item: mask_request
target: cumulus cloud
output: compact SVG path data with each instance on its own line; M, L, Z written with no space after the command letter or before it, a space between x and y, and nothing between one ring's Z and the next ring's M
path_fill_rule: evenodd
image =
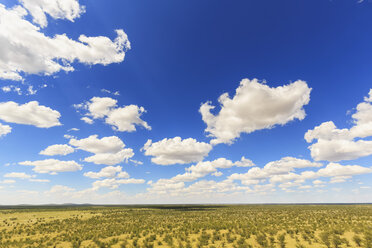
M4 125L0 123L0 137L4 136L8 134L12 131L12 128L8 125Z
M212 161L206 161L200 162L185 169L186 172L182 174L179 174L169 179L159 179L157 182L150 182L151 188L147 191L155 193L164 193L177 194L181 192L185 193L187 191L192 189L195 190L196 188L194 186L188 189L185 188L185 182L191 182L203 177L207 176L208 174L212 174L215 176L221 176L223 172L218 172L217 169L225 169L230 168L234 166L242 167L246 167L253 166L253 162L243 157L240 161L233 162L230 160L224 158L220 158ZM216 187L221 187L220 190L221 192L223 188L228 189L235 188L234 183L230 180L219 183L218 182Z
M145 183L145 180L143 179L136 179L132 178L126 179L121 179L109 178L107 179L96 181L92 184L94 190L98 190L99 188L106 187L111 189L115 189L119 187L120 184L141 184Z
M61 124L59 121L60 116L61 116L59 112L48 107L41 105L36 101L32 101L21 105L12 101L6 102L0 102L0 119L6 122L19 124L32 125L41 128L49 128L55 126L60 126Z
M29 11L33 17L35 22L42 26L46 25L45 13L55 18L73 19L79 16L82 12L80 7L76 8L76 1L66 0L23 0L24 8L19 5L9 9L4 5L0 3L0 78L11 80L23 80L23 74L34 74L51 75L61 71L69 72L75 70L71 63L78 61L78 62L90 65L100 64L105 65L122 62L124 59L126 51L130 49L130 43L126 34L122 29L116 30L117 37L113 41L106 36L88 37L84 35L80 35L77 41L71 39L65 34L58 34L51 37L44 34L39 27L28 21L26 18Z
M372 90L369 91L369 96L364 98L364 102L357 105L356 112L352 115L353 123L354 125L349 129L346 128L342 129L338 129L332 121L325 122L311 130L308 130L305 135L305 139L309 144L315 140L317 141L308 147L311 152L311 156L317 161L324 160L334 162L345 160L351 160L370 155L372 154L372 141L361 139L372 136L372 106L371 102L372 96Z
M38 173L48 173L52 175L56 175L57 173L64 172L72 172L76 171L81 170L83 166L79 164L74 161L64 161L53 159L45 159L47 160L29 161L25 161L18 163L21 165L30 166L34 166L33 171L37 172Z
M223 173L219 171L217 171L211 174L214 176L219 177L223 175Z
M33 177L34 177L34 176L27 174L23 172L10 172L12 173L7 173L3 176L6 178L14 178L25 179L29 179Z
M112 178L129 178L129 174L127 172L123 171L121 166L115 166L117 167L112 166L108 166L98 171L100 172L92 172L92 171L84 173L84 176L91 178L98 179L103 177Z
M177 137L168 139L166 138L160 141L153 143L152 140L148 140L142 149L145 151L145 155L154 157L151 160L153 163L161 165L184 164L201 161L205 157L206 157L213 147L209 143L199 142L197 140L192 138L184 139L180 137Z
M81 120L88 124L93 124L94 122L91 118L87 117L82 117Z
M320 177L345 177L357 175L366 174L372 173L372 169L370 168L364 167L357 165L341 165L337 163L329 163L325 168L321 169L316 174Z
M50 15L54 19L66 19L73 22L77 18L85 11L85 7L80 5L77 0L21 0L22 5L29 11L33 18L33 22L43 27L47 27L47 18L46 14Z
M289 173L299 168L316 167L320 167L324 164L312 162L304 159L300 159L292 157L285 157L279 160L270 162L266 164L263 168L255 167L248 170L248 172L243 174L235 173L227 177L232 180L240 180L244 184L257 184L260 180L264 180L272 178L272 182L282 182L286 180L293 180L298 178L292 176L296 174Z
M146 129L151 130L151 128L146 122L141 119L141 115L146 112L144 108L136 105L130 105L122 107L117 107L117 100L113 99L109 97L93 97L88 101L84 103L73 105L78 109L82 109L87 111L86 116L80 118L85 122L89 124L93 124L93 119L104 119L107 124L111 125L114 130L124 132L131 132L136 131L136 125L144 127Z
M250 133L255 131L274 127L276 125L283 125L290 121L297 119L301 120L305 118L305 113L303 106L309 103L311 90L305 82L300 80L290 84L283 86L272 88L256 79L251 80L243 78L232 99L227 93L222 94L218 100L221 106L219 113L215 115L210 112L216 107L212 106L210 102L203 103L200 108L200 112L203 120L207 125L206 131L212 139L211 144L227 143L230 144L243 133Z
M58 155L67 155L74 152L75 150L71 146L64 144L55 144L57 145L52 145L48 147L40 152L41 155L53 156Z
M104 137L100 139L99 140L98 135L92 135L87 138L81 139L80 140L73 138L69 141L69 144L73 146L77 147L77 149L83 150L92 153L115 153L121 151L125 146L121 139L116 136L114 136Z
M194 196L200 196L204 199L216 193L236 193L240 191L249 192L253 192L250 188L246 186L240 186L233 182L229 180L225 180L218 182L211 180L204 180L198 181L187 186L182 182L170 183L166 180L160 180L155 183L151 184L151 186L148 190L147 195L146 194L143 196L150 197L169 196L173 198L179 196L183 197Z
M127 148L120 151L116 153L99 153L89 157L85 158L84 161L89 162L95 163L96 164L115 165L124 161L128 163L128 159L134 156L134 152L131 148Z
M45 193L50 194L63 193L75 191L75 189L67 186L61 185L56 185L54 186L48 191Z
M99 140L98 135L92 135L87 138L78 140L73 137L69 142L70 145L74 146L78 149L86 151L95 154L91 156L84 159L84 161L88 162L92 162L96 164L114 165L124 161L128 162L127 161L134 156L133 149L129 148L125 148L125 145L121 139L116 136L104 137Z
M268 181L273 188L279 182L279 188L288 192L289 188L297 187L299 189L307 189L311 187L302 185L307 180L313 180L314 187L323 187L326 182L319 179L322 178L330 178L329 183L337 183L344 182L353 176L372 173L372 169L357 165L342 165L335 163L329 163L327 166L316 171L305 170L298 174L294 170L309 167L321 167L322 164L306 160L287 157L280 160L267 163L263 168L255 167L248 170L247 173L234 173L227 178L232 181L238 180L244 185L253 185L257 186L262 185L261 183Z

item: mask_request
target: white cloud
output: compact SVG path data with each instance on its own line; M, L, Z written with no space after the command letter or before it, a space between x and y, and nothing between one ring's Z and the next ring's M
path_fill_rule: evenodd
M330 183L341 183L346 182L349 178L350 180L351 176L335 176L337 177L332 177L330 181Z
M217 171L211 174L214 176L219 177L223 175L223 173L219 171Z
M11 86L4 86L0 89L2 89L2 91L6 93L11 92L12 88L11 90Z
M93 124L94 122L91 118L87 117L82 117L81 120L88 124Z
M135 166L139 165L143 165L143 162L142 161L138 161L133 159L128 160L133 163L134 163Z
M154 157L150 160L154 163L161 165L184 164L201 161L205 157L206 157L212 148L210 144L202 142L198 142L197 140L190 138L181 140L181 137L177 137L168 139L166 138L160 141L154 143L150 140L148 140L142 149L145 151L145 155Z
M61 155L67 155L74 152L75 150L71 146L64 144L55 144L57 145L52 145L41 151L39 154L44 155L50 156Z
M33 101L20 105L17 103L11 101L7 102L0 102L0 119L6 122L21 124L29 125L33 125L40 128L49 128L55 126L60 126L61 124L59 121L60 116L61 116L59 112L48 107L40 105L37 101Z
M20 88L16 86L10 85L6 86L1 87L1 90L5 93L14 92L18 94L18 95L22 95L22 92Z
M249 169L247 173L241 174L235 173L227 177L232 180L240 180L242 183L247 185L252 184L257 184L259 180L264 180L271 179L271 182L281 182L298 179L296 174L290 173L291 172L298 168L316 167L320 167L323 165L320 163L316 163L303 159L299 159L291 157L285 157L279 160L267 163L263 168L256 167Z
M36 74L51 75L61 71L73 71L74 69L71 63L78 61L78 62L90 65L100 64L105 65L122 62L125 56L125 52L130 49L130 43L124 31L120 29L116 30L117 36L114 41L105 36L89 37L84 35L80 35L77 41L71 39L65 34L58 34L51 37L47 36L41 31L39 27L26 20L27 13L26 9L18 5L9 10L2 4L0 4L0 78L12 80L23 80L22 74ZM33 16L35 21L43 25L47 25L43 17L47 12L51 17L72 19L81 13L71 9L74 1L68 0L24 0L26 6Z
M136 129L135 125L139 125L144 127L146 129L151 131L151 127L144 121L140 118L142 114L146 112L144 108L143 107L139 107L136 105L129 105L121 108L116 108L111 110L107 117L105 121L107 124L112 125L114 130L123 132L125 131L129 132L136 131Z
M19 95L23 95L23 92L21 88L17 86L12 85L8 85L0 88L4 93L8 93L13 92L18 94ZM38 87L38 89L35 89L34 86L30 85L28 85L28 86L24 91L26 92L25 95L35 95L38 91L38 90L47 87L43 85Z
M101 89L101 92L116 95L114 96L119 96L120 94L120 92L118 91L113 92L109 90L105 89Z
M115 165L120 163L124 161L128 163L128 159L134 156L134 152L131 148L127 148L120 151L116 153L99 153L89 157L85 158L84 161L89 162L91 162L96 164Z
M12 173L8 173L3 176L6 178L13 178L28 179L32 178L34 176L21 172L10 172Z
M186 172L182 174L179 174L169 179L159 179L158 181L150 183L151 187L152 188L148 189L149 193L153 192L166 194L170 192L173 194L178 194L181 192L190 192L197 189L199 184L185 188L185 182L191 182L203 177L207 176L209 174L213 173L214 176L221 176L223 172L218 172L217 169L225 169L230 168L234 166L253 166L253 162L243 157L240 161L233 162L224 158L220 158L212 161L206 161L200 162L195 165L185 168ZM221 191L230 190L236 186L231 180L227 180L215 184L214 180L208 182L213 183L215 188L210 190L214 191L216 189L221 192ZM241 188L235 188L240 190ZM246 189L245 187L242 188Z
M35 179L36 175L30 175L23 172L12 172L4 175L5 178L13 178L24 179L28 179L28 181L33 182L40 182L44 183L46 182L50 182L50 180L46 179ZM5 181L1 181L1 183L11 184L16 182L13 180L3 180Z
M124 161L128 162L126 161L135 155L131 148L124 148L125 146L121 139L116 136L104 137L99 139L97 135L92 135L87 138L78 140L74 138L71 139L69 143L71 145L77 147L77 149L83 150L95 154L95 155L85 158L84 161L88 162L92 162L96 164L114 165Z
M136 179L132 178L126 179L121 179L109 178L107 179L96 181L92 184L94 190L98 190L99 188L106 187L111 189L115 189L119 187L120 184L141 184L145 183L145 180L143 179Z
M29 11L33 18L33 22L43 27L47 27L47 18L46 14L50 15L53 19L66 19L73 22L76 18L80 17L81 14L85 12L85 7L80 5L77 0L20 0L23 6Z
M332 121L325 122L311 130L308 130L305 135L305 139L309 144L315 140L317 141L309 146L311 153L311 155L316 161L323 160L334 162L345 160L352 160L361 157L372 155L372 141L360 139L356 140L358 138L363 138L372 136L372 105L370 101L372 97L372 90L370 90L369 97L364 98L365 101L357 105L356 111L352 116L354 125L349 129L338 129Z
M30 166L34 166L33 171L37 172L38 173L48 173L54 175L60 172L72 172L77 171L82 169L82 165L79 164L74 161L62 161L54 159L45 159L47 160L29 161L25 161L18 163L21 165Z
M45 193L50 194L63 193L75 191L75 189L73 188L61 185L56 185L54 186L48 191Z
M71 135L65 134L63 137L67 139L71 139L75 138L75 137Z
M317 172L317 175L321 177L341 177L358 175L372 173L372 169L370 168L363 167L358 165L341 165L337 163L329 163L325 168L321 169Z
M116 153L122 150L125 146L121 139L116 136L114 136L104 137L100 139L99 140L98 135L92 135L87 138L82 139L78 140L74 138L69 141L69 144L73 146L77 147L77 149L83 150L92 153Z
M250 167L254 166L254 163L249 159L247 159L243 156L240 161L236 161L234 164L235 166L240 167Z
M99 172L91 172L84 173L84 176L96 179L104 177L111 178L129 178L129 174L127 172L123 171L121 166L115 166L117 167L111 166L107 166L99 171Z
M47 183L51 181L47 179L29 179L30 182Z
M370 89L368 96L369 97L364 97L364 101L367 102L372 102L372 89Z
M370 155L372 154L372 141L368 141L360 140L356 141L350 140L324 140L320 139L315 143L308 147L311 151L311 156L317 161L323 160L332 161L351 160Z
M0 137L4 136L8 134L12 131L12 128L8 125L4 125L0 123Z
M144 108L136 105L130 105L122 107L117 107L117 100L113 99L109 97L93 97L88 101L84 103L74 105L75 108L87 110L88 112L85 117L80 118L84 121L89 124L93 124L93 120L90 118L97 119L104 119L107 124L111 125L114 130L124 132L131 132L136 131L136 125L141 126L151 131L151 127L144 121L140 118L142 114L146 112Z
M155 183L152 183L150 188L148 188L148 193L140 197L146 196L147 197L154 197L158 198L160 196L169 196L173 198L180 196L184 199L191 196L201 196L205 200L206 197L210 196L215 193L236 193L240 191L251 192L252 190L245 186L239 186L235 183L230 180L225 180L218 182L211 180L210 181L204 180L198 181L188 186L185 186L184 182L171 182L168 180L159 180Z
M37 90L33 88L34 87L30 85L27 89L28 95L35 95L37 92Z
M286 189L290 187L298 187L299 189L303 189L302 184L307 180L312 179L314 184L319 186L321 181L317 178L330 178L330 183L337 183L344 182L353 176L358 175L372 173L372 169L356 165L342 165L335 163L330 163L324 168L322 168L317 171L304 171L299 174L293 173L295 168L316 167L320 167L321 164L303 160L298 160L299 163L296 165L296 159L290 158L291 162L287 163L289 158L285 158L278 161L274 161L269 163L262 168L255 167L251 169L246 173L242 174L235 173L229 176L228 179L233 180L240 180L242 184L249 185L256 184L269 180L271 184L282 183L278 186L283 189Z
M313 183L315 185L320 185L325 184L325 182L320 180L314 180Z
M218 100L221 106L220 112L216 115L212 114L211 110L215 108L209 101L201 105L200 110L203 120L207 125L206 132L215 139L210 140L212 144L226 143L230 144L243 133L250 133L257 130L271 128L277 125L283 125L290 121L297 119L301 120L305 118L305 113L303 106L309 103L311 90L305 82L299 80L293 83L275 88L271 88L264 83L260 83L257 79L250 80L244 78L237 89L234 97L231 99L227 93L222 94Z
M13 184L17 181L10 179L6 180L0 181L1 184Z
M109 97L94 97L84 104L80 105L85 108L90 112L87 114L95 119L99 118L103 118L108 115L111 109L112 108L117 106L117 100L113 99Z

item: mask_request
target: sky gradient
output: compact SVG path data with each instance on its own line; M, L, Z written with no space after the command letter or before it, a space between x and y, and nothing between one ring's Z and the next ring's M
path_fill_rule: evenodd
M235 203L372 202L372 176L372 4L368 1L345 0L333 1L316 0L248 1L129 1L28 0L16 1L2 0L0 7L0 204L97 203Z

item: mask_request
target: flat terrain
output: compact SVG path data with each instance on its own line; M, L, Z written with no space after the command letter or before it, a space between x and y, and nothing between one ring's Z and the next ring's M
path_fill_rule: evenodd
M157 205L153 206L88 206L54 207L16 207L0 209L0 247L153 247L297 247L365 247L372 248L372 205L220 205L216 206L208 205Z

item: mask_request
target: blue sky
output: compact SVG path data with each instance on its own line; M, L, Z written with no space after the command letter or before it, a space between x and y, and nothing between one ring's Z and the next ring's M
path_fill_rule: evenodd
M371 48L372 4L368 1L341 0L337 1L216 1L91 1L68 0L38 1L34 0L0 1L0 200L0 204L41 203L225 203L318 202L371 202L372 120Z

